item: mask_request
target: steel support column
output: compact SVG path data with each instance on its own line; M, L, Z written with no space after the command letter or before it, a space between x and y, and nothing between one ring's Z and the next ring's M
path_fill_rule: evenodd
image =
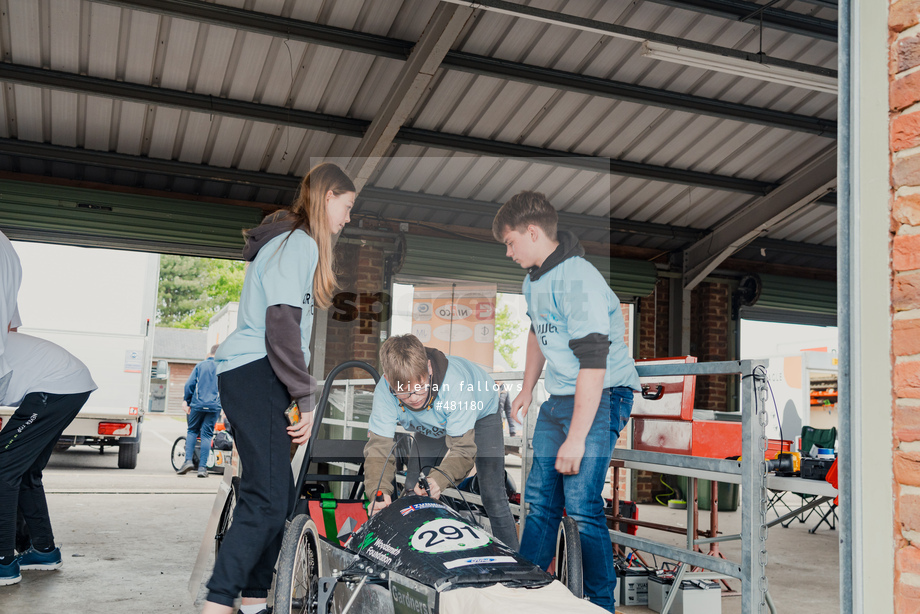
M693 289L713 270L727 258L778 223L835 189L837 184L837 157L836 146L823 153L797 171L785 182L766 195L734 213L705 236L684 250L682 266L684 289Z
M404 65L397 79L359 144L346 171L353 179L359 193L370 178L391 145L398 132L427 89L444 57L473 13L473 9L445 4L439 4L421 36Z

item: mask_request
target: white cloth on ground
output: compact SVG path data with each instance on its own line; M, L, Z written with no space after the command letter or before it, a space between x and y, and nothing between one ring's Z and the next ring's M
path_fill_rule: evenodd
M537 589L519 588L512 588L497 584L482 588L461 588L440 593L440 614L460 614L489 613L505 611L517 611L529 614L558 614L562 612L569 614L609 614L606 610L585 600L577 598L559 580L554 580L551 584Z

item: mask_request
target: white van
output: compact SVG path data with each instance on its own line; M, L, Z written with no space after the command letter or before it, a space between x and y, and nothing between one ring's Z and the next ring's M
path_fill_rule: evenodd
M76 418L61 436L57 450L79 445L98 447L118 446L118 468L133 469L136 465L149 389L159 270L159 254L13 242L24 271L18 299L22 323L19 332L48 340L66 349L86 365L98 387ZM0 407L0 420L7 420L14 410Z

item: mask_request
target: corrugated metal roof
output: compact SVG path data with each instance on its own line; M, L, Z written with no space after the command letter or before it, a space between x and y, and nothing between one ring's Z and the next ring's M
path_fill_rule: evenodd
M283 107L366 121L374 119L404 64L400 59L88 0L7 0L8 15L0 29L0 48L5 62L275 107L279 123L106 97L97 93L64 91L58 86L3 83L0 95L0 138L297 178L319 159L351 156L361 136L286 125ZM775 184L833 144L834 133L826 136L667 108L464 71L443 64L407 122L408 127L499 142ZM560 167L551 160L518 159L487 154L476 156L429 145L399 142L371 179L370 186L497 204L523 188L547 192L555 206L563 212L706 230L754 200L754 194L687 185L676 179L618 175ZM645 59L637 42L478 10L453 47L454 51L815 118L836 119L836 96ZM103 160L52 162L53 154L9 154L0 143L0 170L276 204L291 202L293 189L179 176L165 172L106 168ZM755 53L762 43L758 25L646 1L569 0L552 4L554 11ZM352 0L320 3L265 0L243 3L228 0L215 3L406 41L416 41L438 4L432 0ZM773 56L827 68L836 67L837 43L765 27L761 49ZM834 207L816 203L768 231L767 238L834 246ZM416 203L404 206L365 200L358 210L398 218L488 228L492 219L480 213L434 211ZM652 236L607 234L601 226L584 238L664 250L677 249L688 242ZM835 10L793 0L771 7L828 20L837 19ZM822 262L800 255L793 262L806 265Z
M153 355L154 360L160 359L193 362L197 362L205 359L208 351L207 344L207 331L188 329L181 329L162 327L155 327Z

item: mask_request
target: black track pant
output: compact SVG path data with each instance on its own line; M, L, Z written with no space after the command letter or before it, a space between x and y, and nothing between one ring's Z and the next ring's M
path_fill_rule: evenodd
M236 595L254 598L266 597L272 581L273 571L280 549L286 518L294 500L294 487L290 459L291 440L286 430L287 422L284 413L290 402L288 391L272 370L267 357L223 373L219 377L219 392L224 412L234 425L234 436L242 468L239 498L231 525L222 543L212 576L207 585L209 592L207 601L232 607Z
M32 545L38 548L54 547L54 539L42 482L42 473L62 432L72 422L88 399L90 392L71 394L54 394L37 392L26 395L22 403L0 431L0 556L13 556L16 539L17 508L31 535Z

